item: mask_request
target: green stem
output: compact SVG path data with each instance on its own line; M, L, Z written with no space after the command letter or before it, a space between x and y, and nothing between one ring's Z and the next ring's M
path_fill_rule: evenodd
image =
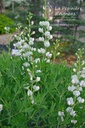
M46 0L44 0L44 17L46 21L47 15L47 11L46 10L47 4Z

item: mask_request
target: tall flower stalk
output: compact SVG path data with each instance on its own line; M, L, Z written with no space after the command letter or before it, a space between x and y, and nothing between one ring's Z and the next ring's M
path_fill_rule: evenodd
M16 40L17 38L18 40L19 41L13 44L15 48L12 51L12 55L20 57L20 58L22 61L22 73L24 76L25 70L28 74L28 79L29 83L26 83L24 86L25 89L27 89L27 94L29 98L30 99L32 104L34 103L33 93L36 91L37 91L41 88L40 87L36 85L40 80L40 77L35 75L37 75L37 73L35 72L39 71L37 67L38 66L36 66L39 61L37 60L36 60L35 56L36 52L36 48L33 47L34 43L34 39L35 40L32 36L34 33L35 32L31 32L31 27L33 24L33 22L31 22L32 15L30 14L32 13L30 13L27 20L28 20L28 29L26 26L25 30L20 33L20 36L16 36Z
M39 24L40 26L39 31L42 35L42 37L39 37L39 41L43 43L44 48L38 49L38 52L42 53L44 56L44 61L49 62L50 62L50 58L52 57L52 53L51 52L47 52L47 50L50 46L50 41L53 37L50 32L52 30L52 26L50 25L49 21L40 21Z
M39 32L42 33L42 37L39 37L39 41L44 43L44 48L38 48L38 49L34 47L35 39L31 36L33 36L34 32L31 31L31 28L33 24L32 20L31 22L32 17L31 13L30 13L27 20L28 20L28 28L26 27L20 34L20 36L16 36L16 38L18 42L14 43L13 46L14 44L14 49L12 51L12 55L20 57L20 58L22 62L22 74L24 75L26 70L27 74L28 72L28 77L29 83L26 83L24 86L25 89L27 89L27 94L29 98L30 99L32 104L34 103L34 98L33 96L35 91L38 91L40 88L39 84L38 84L40 80L40 77L36 75L41 73L41 70L39 68L39 64L40 62L44 62L49 63L52 56L52 54L48 51L47 50L48 47L50 47L50 43L49 40L52 39L52 34L51 36L50 32L52 29L52 28L49 22L47 21L40 21L39 25L42 27L39 28Z
M81 119L83 115L83 111L85 107L85 98L84 100L85 94L84 95L85 89L85 61L83 61L82 56L83 58L84 50L85 49L79 49L77 53L76 52L77 57L77 61L74 66L73 71L73 73L71 77L71 84L72 85L68 86L68 90L67 88L69 95L66 99L67 106L65 112L64 110L61 111L59 111L58 115L60 116L62 121L64 121L67 120L69 124L73 124L75 125L76 123L76 126L80 126L84 123L80 122L80 117ZM62 111L63 111L63 113L62 115ZM62 119L63 117L63 120Z

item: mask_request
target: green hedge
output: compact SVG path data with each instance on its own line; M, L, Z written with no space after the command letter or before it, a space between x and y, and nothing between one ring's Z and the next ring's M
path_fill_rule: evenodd
M14 21L5 15L4 14L0 14L0 34L5 34L6 32L7 31L3 28L8 27L10 27L10 31L9 32L11 33L15 31L15 25Z

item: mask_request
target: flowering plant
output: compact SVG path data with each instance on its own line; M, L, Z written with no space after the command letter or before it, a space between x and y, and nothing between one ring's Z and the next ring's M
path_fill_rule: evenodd
M84 116L85 118L85 113L83 112L85 109L85 92L84 94L85 88L85 62L81 59L83 55L83 51L79 50L78 51L77 55L78 59L75 65L75 68L71 67L71 68L67 67L65 63L63 61L61 65L56 63L56 64L52 63L51 61L52 53L54 52L47 49L51 47L50 41L53 37L50 32L52 28L49 22L47 21L41 21L39 22L40 28L39 26L39 31L42 35L42 36L38 38L38 43L42 43L42 47L35 47L35 40L33 36L34 32L31 31L31 26L34 22L31 22L31 14L30 14L28 19L29 27L20 32L20 34L15 36L16 40L17 41L13 44L14 48L13 50L12 48L11 54L6 53L4 52L0 56L0 95L1 93L0 100L0 127L3 128L41 128L39 127L48 128L50 127L55 128L70 128L81 127L83 128L85 125ZM55 43L56 48L58 47ZM74 74L72 71L73 68ZM55 54L57 54L56 51Z
M61 118L61 121L64 122L64 120L68 120L66 121L72 124L72 126L76 127L80 126L78 127L82 127L84 126L84 122L83 118L81 121L81 118L85 116L85 114L83 112L85 105L85 93L84 95L85 87L85 61L83 61L82 56L83 58L84 50L85 49L80 50L82 49L79 49L76 55L77 55L77 59L78 57L77 61L74 66L73 71L74 72L72 76L71 77L71 83L70 87L69 85L67 89L69 93L68 97L66 98L67 106L65 109L66 110L59 111L58 114Z

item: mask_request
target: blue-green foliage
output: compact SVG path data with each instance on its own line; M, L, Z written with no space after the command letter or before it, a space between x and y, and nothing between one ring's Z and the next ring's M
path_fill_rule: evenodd
M29 83L29 77L27 73L26 72L22 74L22 68L21 70L22 65L22 61L17 57L10 57L10 55L6 54L2 54L4 55L0 55L0 99L0 103L3 104L3 110L0 115L0 127L3 128L41 128L39 127L48 128L57 128L59 122L58 121L58 112L61 107L62 110L65 103L66 105L66 99L67 87L70 82L71 73L71 69L69 68L63 63L61 65L57 64L52 64L40 63L39 67L41 67L41 69L42 73L40 74L41 80L39 83L40 89L34 96L35 102L35 104L31 104L28 95L27 97L27 92L24 88L25 83Z

